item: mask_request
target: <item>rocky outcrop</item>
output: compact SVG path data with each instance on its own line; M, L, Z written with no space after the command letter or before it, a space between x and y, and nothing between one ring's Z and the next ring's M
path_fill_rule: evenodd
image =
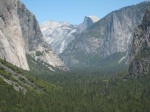
M122 54L114 60L119 62L127 60L127 53L129 49L129 47L128 47L131 43L131 41L133 34L134 29L140 24L144 15L144 13L148 6L148 2L142 2L142 3L135 5L126 7L119 10L114 11L107 15L103 18L77 36L68 46L67 48L60 56L67 66L72 67L81 65L85 67L91 67L91 65L97 67L97 68L101 66L102 65L98 65L102 62L104 66L105 65L104 60L107 61L109 57L113 56L112 57L116 54ZM111 63L107 63L108 65L112 65ZM97 64L93 64L95 62L99 63ZM83 59L85 60L83 62L82 58Z
M78 31L81 32L86 29L93 25L95 23L100 20L98 17L94 16L85 16L83 23L80 24L78 28Z
M1 0L0 3L0 50L0 58L1 58L5 59L13 64L26 70L29 70L28 63L27 64L26 54L32 54L38 52L42 52L43 55L37 56L35 57L39 60L41 60L55 67L61 68L64 69L65 67L65 65L63 63L54 52L53 52L45 41L40 29L40 28L35 16L18 0Z
M74 34L77 33L77 26L69 24L70 23L60 22L48 21L44 23L40 26L41 28L41 30L47 42L51 47L53 51L55 51L56 54L60 54L61 53L66 49L68 44L73 40L74 40Z
M143 19L142 24L138 26L139 27L135 29L134 34L132 45L132 46L129 57L130 63L129 69L129 73L132 75L140 75L149 74L150 72L150 7L147 11L146 9L145 15Z
M18 13L18 0L0 0L0 58L4 59L19 67L20 67L26 70L29 70L25 53L24 45L25 47L24 41L22 37L22 30L20 24Z
M68 69L61 60L52 50L45 48L41 46L38 46L36 50L32 51L31 50L28 54L32 56L37 62L37 60L43 62L44 62L52 66L61 70L67 71Z

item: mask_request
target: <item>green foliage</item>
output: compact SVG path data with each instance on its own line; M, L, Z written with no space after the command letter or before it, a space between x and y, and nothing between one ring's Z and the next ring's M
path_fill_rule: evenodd
M77 71L81 70L82 71L87 71L87 73L92 72L99 71L97 72L106 73L110 73L110 72L114 73L118 73L127 71L127 67L128 69L127 64L126 66L124 59L123 61L119 63L119 60L126 55L124 54L126 53L120 53L122 52L115 53L112 55L105 58L101 57L98 53L98 55L91 56L93 55L88 55L84 53L80 52L81 53L77 52L80 54L75 54L76 57L74 57L80 61L78 62L82 62L80 63L78 63L71 68L71 70Z
M70 111L74 112L78 111L79 112L100 112L98 111L107 112L118 112L116 111L123 112L146 112L150 110L149 106L150 102L149 101L150 97L147 97L150 91L149 92L150 80L149 82L150 77L148 76L138 77L132 78L129 76L122 74L114 75L116 74L112 75L88 74L84 74L76 73L78 74L59 75L51 76L47 77L47 79L57 85L61 85L63 89L63 91L59 93L55 93L56 96L54 97L55 101L52 108L56 107L54 111L60 111L62 110L66 112L70 112ZM59 101L59 107L57 107L56 105Z
M36 51L36 56L42 56L44 54L40 51Z
M5 70L3 67L0 67L0 75L1 75L5 78L9 80L16 80L12 77L11 73L10 73L6 71Z
M19 77L19 80L23 82L25 82L25 79L23 77Z
M21 73L21 69L10 63L4 60L0 59L0 61L1 63L9 68L15 72Z
M132 77L128 75L124 74L110 74L112 73L107 74L98 72L92 72L87 73L78 71L79 72L65 73L57 74L53 75L49 75L45 74L41 75L37 78L27 74L27 72L14 67L14 68L18 70L32 82L45 92L44 93L40 93L30 88L27 88L28 92L24 95L14 90L14 88L6 83L0 78L0 111L5 112L149 112L150 110L150 82L150 76ZM42 78L48 81L44 81L39 78ZM2 67L0 70L4 70ZM24 79L19 79L22 80Z

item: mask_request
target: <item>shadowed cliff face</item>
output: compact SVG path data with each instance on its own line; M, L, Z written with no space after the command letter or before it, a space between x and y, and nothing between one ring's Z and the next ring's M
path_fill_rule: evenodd
M18 2L18 14L21 26L23 39L24 39L26 53L27 53L33 56L36 60L40 60L45 62L53 66L64 70L65 69L66 69L64 64L60 59L50 48L44 39L43 35L42 34L40 29L39 24L37 21L35 16L27 9L26 8L21 2ZM41 55L36 56L37 52L40 52Z
M18 16L19 18L22 31L22 35L25 43L25 48L26 52L33 51L37 49L39 47L37 46L42 46L46 48L48 48L47 44L45 42L39 26L39 24L36 19L35 15L34 15L27 9L26 8L24 4L22 4L19 0L18 2L18 7L17 12L18 10Z
M147 9L149 10L146 10L141 26L140 24L136 30L135 28L134 34L132 46L130 53L130 60L129 73L132 75L140 75L149 74L150 72L150 8Z
M97 67L97 68L107 64L103 61L107 61L108 57L114 56L116 54L122 54L116 58L117 64L123 62L125 63L127 60L126 55L129 49L129 47L128 47L131 43L131 37L132 39L134 29L141 23L144 15L144 13L148 6L147 2L142 2L142 3L120 9L121 10L114 11L107 15L103 18L77 36L68 46L66 50L61 54L60 55L61 59L64 61L67 66L72 67L76 67L80 65L84 66L85 68L93 66ZM113 63L107 63L109 65ZM93 62L94 63L96 64L94 66ZM102 65L100 64L103 63Z
M0 58L6 59L8 61L17 66L26 70L29 70L28 64L27 63L26 54L30 54L34 56L35 58L36 52L41 52L42 54L43 55L37 56L36 55L36 59L43 61L55 67L62 68L60 67L64 68L65 67L63 63L53 51L49 48L47 43L45 42L38 23L34 15L18 0L1 0L0 3L0 50Z

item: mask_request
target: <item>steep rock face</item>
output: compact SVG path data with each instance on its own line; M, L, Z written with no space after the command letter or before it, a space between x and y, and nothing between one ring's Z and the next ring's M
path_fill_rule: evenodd
M18 4L17 6L18 0L0 0L0 58L1 58L5 59L13 64L26 70L29 70L25 53L24 45L25 47L24 41L22 37L22 29L21 31L20 23L17 10L18 8Z
M56 54L60 54L64 52L63 51L67 48L68 44L72 42L75 38L76 35L80 33L84 30L91 26L100 19L94 16L88 16L90 17L85 17L84 22L82 24L78 25L73 25L68 23L62 22L48 21L44 23L40 26L42 33L44 36L48 44L49 44L53 51L55 51Z
M56 54L59 54L63 52L65 48L66 50L68 43L70 43L73 39L74 41L74 35L77 31L77 26L72 25L68 23L62 22L60 22L48 21L44 23L40 26L41 28L41 30L46 40Z
M0 58L6 59L8 61L17 66L26 70L29 70L29 68L26 57L26 54L36 54L36 52L42 52L43 55L37 56L36 56L38 60L41 60L49 64L52 64L52 66L57 67L64 69L65 69L65 67L63 63L54 52L50 49L48 45L44 40L44 38L40 30L39 24L38 23L34 15L18 0L1 0L0 3L0 49Z
M47 48L40 46L38 46L36 50L32 51L31 51L27 54L30 54L35 60L39 61L43 62L42 61L52 66L61 69L59 70L64 70L65 71L69 69L67 68L66 67L59 57L51 50Z
M129 72L131 75L140 75L149 74L150 72L150 8L145 12L145 16L144 17L141 26L140 24L136 30L135 28L134 35L132 46L129 57L130 57L130 61Z
M25 48L26 52L28 52L36 50L39 47L37 46L42 46L46 48L48 47L45 41L44 40L43 36L41 32L40 28L35 16L27 9L23 3L19 2L18 3L18 14L19 18L22 31L22 35L25 43Z
M90 67L92 63L97 62L98 65L94 65L95 67L99 67L102 65L99 65L102 61L103 63L102 67L105 63L104 60L107 61L109 57L113 56L117 54L120 54L116 60L119 63L125 60L126 58L126 54L127 54L130 43L130 42L134 28L139 24L140 24L144 15L144 13L148 6L148 2L142 2L140 4L123 8L119 10L115 11L112 12L97 22L89 28L77 36L68 46L64 53L60 54L60 56L67 66L72 67L81 65L85 67L89 66ZM84 61L80 59L83 57ZM109 65L112 63L106 63Z
M85 16L83 23L80 24L78 28L78 29L80 32L86 29L91 26L95 23L100 20L98 17L94 16Z
M26 53L33 55L37 58L36 59L43 61L53 66L53 67L57 67L61 69L65 70L66 68L64 64L60 59L50 48L44 39L43 35L42 34L38 23L34 15L28 10L26 8L21 2L18 2L18 13L21 26L22 31L22 35L25 43L25 47ZM40 55L36 55L39 53L40 53Z

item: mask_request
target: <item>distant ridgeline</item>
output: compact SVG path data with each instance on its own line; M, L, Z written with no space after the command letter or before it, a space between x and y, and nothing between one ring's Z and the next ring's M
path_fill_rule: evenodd
M147 2L143 2L136 5L125 7L115 11L113 11L107 15L103 18L102 18L97 22L92 25L92 26L85 30L80 34L76 35L75 39L71 42L69 43L67 48L62 52L64 53L59 54L60 58L62 59L66 66L67 66L72 70L77 70L94 71L99 70L108 71L110 72L124 70L127 68L128 64L127 65L128 60L128 56L129 46L131 46L131 42L133 35L134 29L141 23L145 12L148 7L148 3Z
M137 26L139 27L135 29L134 34L132 45L131 51L130 54L130 62L129 71L131 75L139 75L150 74L150 6L146 11L142 22L141 25Z

